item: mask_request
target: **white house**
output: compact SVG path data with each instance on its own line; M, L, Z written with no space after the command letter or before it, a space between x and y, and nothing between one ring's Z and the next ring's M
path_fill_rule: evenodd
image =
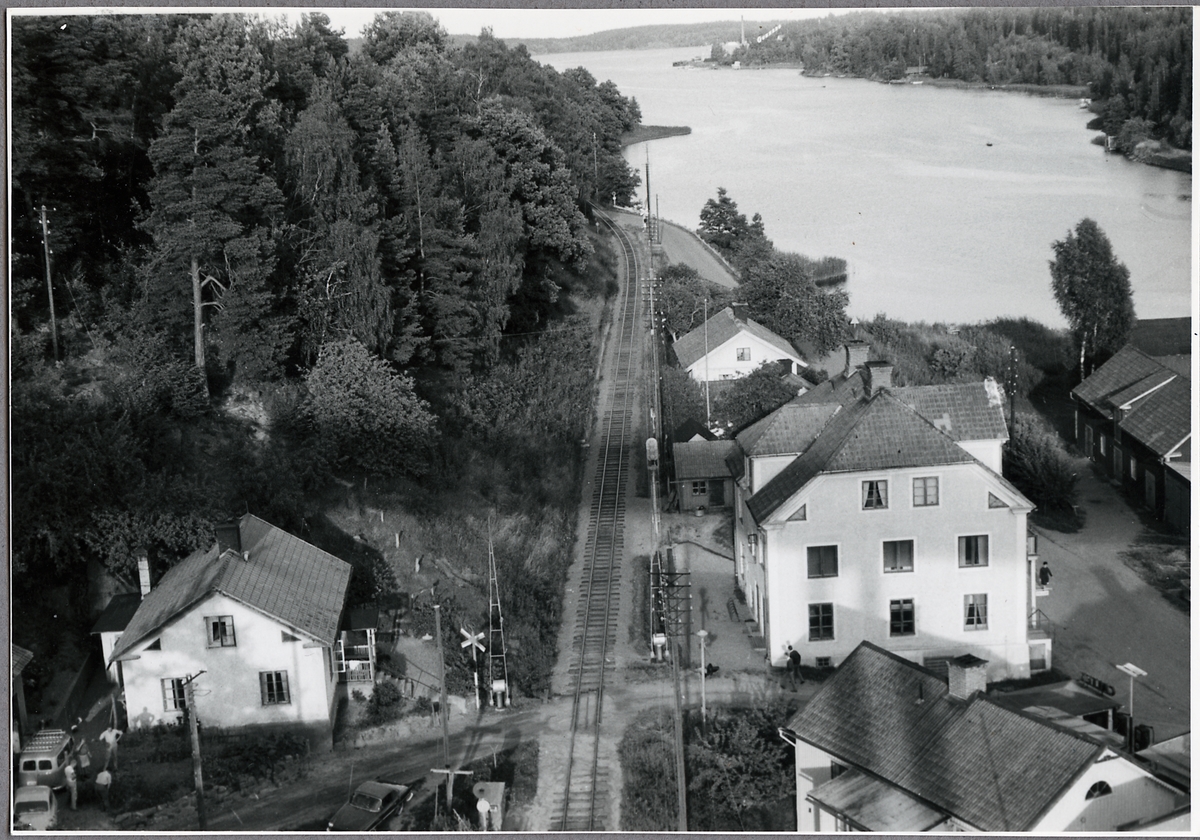
M110 661L118 663L130 724L134 728L179 720L186 703L185 681L194 677L196 715L203 724L227 728L283 726L305 730L313 746L331 747L339 664L335 652L351 568L347 563L249 514L229 525L218 526L216 544L179 562L147 593L113 647Z
M1189 830L1191 798L1183 791L1162 781L1122 751L1059 723L1002 707L983 693L987 663L969 654L949 662L948 679L866 641L847 658L803 709L779 732L795 749L797 827L800 832L870 831L894 833L931 831L1018 832L1050 833L1072 831L1094 833L1124 830Z
M790 342L744 315L740 306L727 307L711 317L701 326L678 338L672 346L680 365L698 382L736 379L754 371L766 362L786 361L791 372L807 366Z
M772 664L783 665L789 644L797 648L806 664L836 666L864 639L935 668L959 654L972 653L990 661L992 678L1029 677L1031 658L1039 669L1050 667L1050 641L1044 632L1027 627L1034 597L1025 519L1034 506L1000 474L1002 444L1007 437L1000 390L991 382L891 389L889 364L873 362L800 396L737 435L734 455L736 573Z

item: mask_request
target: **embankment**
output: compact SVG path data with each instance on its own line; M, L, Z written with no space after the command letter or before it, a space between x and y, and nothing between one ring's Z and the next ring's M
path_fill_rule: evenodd
M622 147L624 147L638 143L675 136L682 136L690 134L692 130L689 126L652 126L640 125L622 135L621 140Z

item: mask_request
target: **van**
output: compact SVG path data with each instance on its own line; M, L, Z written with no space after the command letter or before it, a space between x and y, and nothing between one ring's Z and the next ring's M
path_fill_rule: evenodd
M72 738L65 730L47 729L38 732L30 739L21 753L18 774L18 786L44 785L57 789L65 787L65 768L74 754Z

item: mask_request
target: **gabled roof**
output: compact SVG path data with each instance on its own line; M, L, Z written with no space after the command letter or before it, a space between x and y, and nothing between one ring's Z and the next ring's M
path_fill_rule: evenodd
M727 456L738 447L736 442L728 440L716 440L679 443L673 444L673 454L676 480L723 478L731 475L730 468L726 462Z
M1106 417L1112 418L1112 407L1109 398L1146 378L1162 370L1163 366L1154 359L1131 345L1127 344L1086 379L1073 389L1072 395L1090 406Z
M688 418L675 429L671 435L671 443L680 443L692 441L698 436L706 440L715 440L716 436L701 423L694 419Z
M109 632L122 632L126 629L141 604L141 593L119 593L113 596L93 627L90 633L95 634Z
M218 545L194 553L167 572L156 588L147 594L115 646L112 656L113 661L209 596L218 592L241 602L325 644L334 644L352 566L328 553L248 513L239 520L240 544L248 559L230 549L220 553Z
M1160 456L1166 456L1191 434L1191 380L1177 376L1137 403L1119 421L1120 428Z
M1139 319L1130 333L1128 342L1151 357L1190 354L1192 346L1192 329L1190 317L1177 318Z
M806 449L826 425L839 408L836 404L820 404L812 405L802 402L797 398L785 404L770 414L747 427L736 436L736 440L746 454L752 457L757 456L788 454L798 454Z
M867 401L862 400L840 409L803 454L792 462L747 501L748 508L756 521L761 522L820 473L891 469L914 466L931 466L978 462L975 458L913 409L882 389Z
M1003 394L994 380L989 379L981 382L942 384L892 389L891 393L901 401L910 406L954 440L1008 440L1008 433L1003 412Z
M947 684L932 672L866 641L857 647L807 705L787 725L798 737L846 764L902 790L905 794L983 831L1029 831L1053 803L1106 749L1101 745L1049 723L1000 707L979 692L967 701L950 697Z
M1164 367L1138 381L1108 396L1105 401L1113 408L1123 408L1130 406L1177 377L1176 373Z
M16 679L33 658L33 652L12 643L11 648L11 680L15 684Z
M719 347L742 332L746 332L776 348L785 357L799 361L799 356L791 343L750 318L740 319L735 317L732 307L727 307L708 319L706 323L677 339L672 346L681 366L687 368L703 358L710 351Z

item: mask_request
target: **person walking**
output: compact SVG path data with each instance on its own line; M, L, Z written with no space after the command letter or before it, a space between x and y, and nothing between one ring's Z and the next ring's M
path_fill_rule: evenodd
M1042 588L1046 588L1049 584L1052 574L1047 561L1043 561L1039 573L1038 578L1039 584Z
M78 745L76 749L76 756L78 760L79 768L79 781L86 781L90 773L91 758L90 749L86 738L80 737L78 741Z
M97 775L95 781L95 786L102 804L102 809L108 812L110 803L110 789L112 782L112 775L106 764Z
M117 749L118 743L124 733L114 727L110 727L100 734L100 740L104 742L107 748L106 766L111 764L112 768L115 772L118 768L117 759Z
M77 762L75 758L71 758L64 771L65 782L70 794L70 807L72 811L77 810L78 791L77 770Z

